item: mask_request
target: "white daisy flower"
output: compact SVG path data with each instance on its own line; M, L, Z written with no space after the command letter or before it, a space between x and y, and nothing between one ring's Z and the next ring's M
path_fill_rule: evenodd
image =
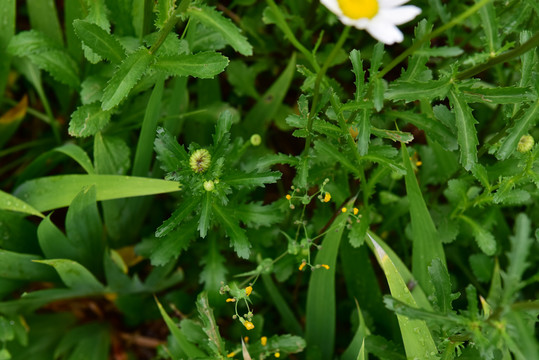
M389 45L403 41L403 35L396 25L401 25L413 19L421 13L421 9L413 5L401 6L410 0L320 0L322 4L338 16L339 19L343 24L365 30L377 40Z

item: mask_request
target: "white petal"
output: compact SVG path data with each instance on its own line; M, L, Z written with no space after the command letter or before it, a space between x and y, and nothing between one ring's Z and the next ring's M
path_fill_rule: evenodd
M353 19L350 18L345 16L339 16L339 20L344 24L348 26L353 26L358 29L366 29L371 20L367 18Z
M379 13L376 18L391 23L395 25L400 25L409 22L421 13L421 9L412 5L389 9L380 9Z
M381 21L375 18L374 20L369 23L366 29L369 34L379 41L380 41L388 45L392 45L396 42L403 42L403 35L401 31L394 25L385 21Z
M409 2L409 0L378 0L378 1L380 8L390 8L397 7L405 3Z
M337 15L342 15L342 12L338 4L337 0L320 0L321 3L325 6L332 12Z

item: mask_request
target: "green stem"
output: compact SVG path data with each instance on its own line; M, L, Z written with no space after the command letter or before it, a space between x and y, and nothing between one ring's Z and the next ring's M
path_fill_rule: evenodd
M490 60L483 64L480 64L457 74L456 79L460 80L468 78L473 76L479 73L484 71L489 68L523 54L530 50L539 45L539 32L538 32L526 42L518 47L512 50L508 51L490 59Z
M470 16L477 12L481 8L493 0L482 0L477 3L455 18L442 26L431 33L426 35L415 43L405 51L398 56L381 71L377 75L380 79L384 76L390 71L397 65L410 55L414 53L422 44L437 36L441 34L452 27L460 23Z
M61 143L61 138L59 130L59 126L54 116L52 111L48 100L46 96L43 88L40 82L39 86L36 86L36 90L40 99L42 103L48 118L48 123L51 127L53 132L56 143L59 144Z
M317 73L320 69L315 57L305 46L303 46L295 36L284 18L280 10L274 1L275 0L265 0L273 12L275 16L276 24L285 34L285 35L296 49L297 49L304 55L311 65Z
M152 0L144 0L143 15L143 20L141 34L141 40L148 34L150 33L152 22L153 9L154 1Z
M178 15L186 11L190 3L190 0L182 0L182 1L173 15L169 17L162 29L160 30L158 35L158 39L151 47L149 51L150 55L156 53L165 40L168 35L174 28L180 19Z

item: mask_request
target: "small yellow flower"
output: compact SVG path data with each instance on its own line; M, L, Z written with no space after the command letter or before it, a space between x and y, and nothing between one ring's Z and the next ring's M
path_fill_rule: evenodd
M245 321L243 324L247 330L251 330L255 327L253 323L249 321Z
M327 270L331 269L330 268L330 266L326 264L321 264L322 265L319 265Z
M291 199L291 195L287 194L286 197L287 200L290 200Z
M359 211L357 207L356 209L354 206L353 210L353 214L356 215L357 215Z
M247 336L244 337L244 342L247 343L249 342L249 337Z
M262 345L262 346L266 346L267 344L267 338L266 336L262 336L260 340Z
M227 354L227 358L231 358L235 356L235 352L230 352L232 353Z
M277 358L281 357L280 356L280 354L281 353L278 352L274 353L274 357Z
M344 207L341 209L342 213L346 213L347 212L347 208L345 207Z
M419 160L415 163L416 167L420 167L422 165L422 161L419 161Z
M306 265L306 264L305 260L304 263L303 261L299 267L299 271L302 271Z
M246 295L249 296L252 292L253 289L252 286L249 286L245 288Z
M227 297L226 302L234 302L237 300L234 298L228 298Z
M324 198L323 202L324 201L325 202L329 202L331 199L331 194L328 192L326 192Z

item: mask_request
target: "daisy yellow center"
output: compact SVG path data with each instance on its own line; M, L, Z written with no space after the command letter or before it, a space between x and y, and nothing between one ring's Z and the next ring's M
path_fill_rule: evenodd
M371 19L378 13L379 7L377 0L337 0L340 8L344 15L352 19L368 18Z

